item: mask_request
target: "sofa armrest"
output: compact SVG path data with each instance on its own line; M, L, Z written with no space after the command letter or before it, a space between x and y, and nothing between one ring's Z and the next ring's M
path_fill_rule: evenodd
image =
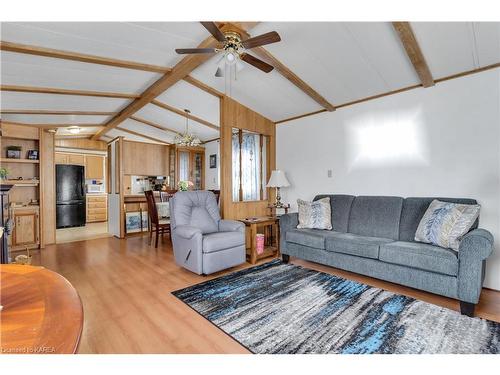
M219 231L222 232L244 232L245 230L245 226L243 222L232 220L220 220L219 223Z
M458 296L460 300L474 304L478 302L481 291L484 278L484 265L485 261L492 252L494 239L491 233L483 229L474 229L463 237L460 243L458 254L459 265L458 276Z
M493 235L488 231L484 229L475 229L466 234L462 239L460 243L459 250L459 258L468 257L472 257L478 260L484 260L490 256L493 250L493 246L494 240Z
M286 232L296 228L298 224L298 213L291 213L280 216L280 250L283 254L287 254L286 243Z
M190 226L184 226L186 225L182 226L178 226L174 229L175 235L176 235L185 239L190 239L197 234L202 234L201 230L198 228Z

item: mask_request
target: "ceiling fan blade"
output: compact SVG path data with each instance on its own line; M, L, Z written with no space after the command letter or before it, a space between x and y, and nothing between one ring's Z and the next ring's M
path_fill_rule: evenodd
M226 40L225 36L222 32L217 26L214 22L200 22L214 37L214 38L220 42L224 42Z
M247 49L255 48L256 47L273 43L278 42L282 39L280 37L279 35L276 31L272 31L261 35L250 38L242 42L242 45Z
M267 73L271 72L274 68L270 65L263 61L251 55L244 53L240 55L241 60L242 60L251 65Z
M212 48L185 48L181 49L176 49L175 51L179 54L198 54L211 53L215 53L217 52L216 49Z

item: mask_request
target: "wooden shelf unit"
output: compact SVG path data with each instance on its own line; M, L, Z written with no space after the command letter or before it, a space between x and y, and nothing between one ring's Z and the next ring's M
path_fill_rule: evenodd
M2 180L1 183L4 184L18 186L28 186L26 187L33 186L38 186L40 181L36 180Z
M22 206L13 206L9 208L11 220L13 220L14 226L12 234L9 238L9 251L17 251L29 248L34 249L44 247L45 243L53 243L55 236L55 189L51 176L54 176L53 163L53 135L40 128L9 124L1 124L0 143L0 164L8 170L7 178L0 183L14 185L9 194L9 203L21 203ZM21 159L6 158L8 146L17 146L21 148ZM27 159L28 150L38 150L39 160ZM45 207L45 197L47 197L49 206ZM35 204L29 204L34 201L38 202ZM46 177L46 184L42 183ZM46 223L49 227L44 227Z

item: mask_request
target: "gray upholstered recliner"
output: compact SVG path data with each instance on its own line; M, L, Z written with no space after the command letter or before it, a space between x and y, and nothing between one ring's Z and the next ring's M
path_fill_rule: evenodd
M175 260L178 265L198 274L209 274L241 264L245 262L245 226L242 222L221 219L215 196L211 191L187 191L185 192L178 192L170 200L171 231Z

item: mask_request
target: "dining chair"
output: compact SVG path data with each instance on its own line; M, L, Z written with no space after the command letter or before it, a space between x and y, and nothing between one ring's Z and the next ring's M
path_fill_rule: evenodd
M171 232L170 219L159 219L158 212L153 191L149 190L144 192L146 197L148 209L149 223L149 246L151 244L153 233L155 233L155 248L159 247L158 246L159 235L161 232L162 236L166 233L170 234Z

